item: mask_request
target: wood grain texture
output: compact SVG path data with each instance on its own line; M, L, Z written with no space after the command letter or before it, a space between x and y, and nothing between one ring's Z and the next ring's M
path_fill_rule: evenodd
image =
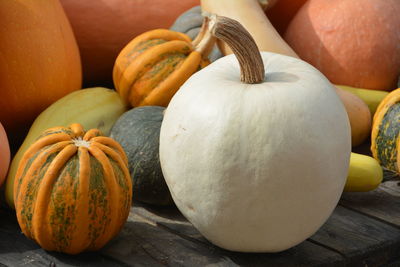
M400 228L400 180L394 180L392 181L387 181L383 183L375 190L369 192L357 193L347 193L343 194L340 204L345 207L365 215L375 218L399 228Z
M161 266L165 265L172 266L204 266L213 264L219 266L228 266L232 264L230 260L208 248L207 246L203 246L162 229L154 222L137 214L135 207L130 215L126 224L119 236L103 249L102 253L131 265L146 265L141 261L142 257L145 261L149 257L153 260L152 264L147 266Z
M175 207L157 207L143 206L134 208L131 212L135 213L152 222L156 225L165 230L197 244L199 246L207 248L211 252L230 260L220 263L223 266L231 266L230 264L241 266L264 266L267 264L273 266L341 266L344 262L344 258L338 253L307 241L306 241L295 247L286 251L278 253L242 253L232 252L216 247L209 242L187 221Z
M0 217L2 218L0 224L0 266L69 266L96 267L100 266L104 267L113 266L127 266L127 265L114 259L111 259L98 253L84 253L77 256L71 256L64 254L47 252L39 247L36 243L28 239L22 234L16 219L14 212L4 210L0 210Z
M378 266L384 263L388 263L394 258L398 256L400 251L400 229L394 227L370 217L363 215L340 206L338 206L332 215L319 231L309 239L316 244L326 247L338 252L346 258L345 262L350 266Z
M208 242L182 215L175 206L169 207L158 207L136 203L131 209L128 220L121 233L100 251L92 253L86 253L76 256L70 256L58 253L50 253L45 251L22 234L15 218L14 212L0 209L0 266L207 266L336 266L399 266L400 258L400 197L398 187L398 181L394 178L386 181L377 190L366 193L347 193L343 195L341 202L332 215L319 231L306 241L286 251L272 254L264 253L237 253L221 249Z

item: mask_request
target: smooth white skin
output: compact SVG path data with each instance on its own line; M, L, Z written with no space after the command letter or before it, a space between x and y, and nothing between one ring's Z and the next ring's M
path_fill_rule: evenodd
M247 252L275 252L287 249L305 240L318 230L331 214L341 196L347 176L351 147L351 134L347 114L331 83L314 67L298 59L263 51L262 55L266 71L265 83L251 85L241 83L239 65L234 55L222 58L192 76L175 95L167 108L161 129L160 144L160 159L163 173L175 203L184 216L210 241L218 246L229 250Z

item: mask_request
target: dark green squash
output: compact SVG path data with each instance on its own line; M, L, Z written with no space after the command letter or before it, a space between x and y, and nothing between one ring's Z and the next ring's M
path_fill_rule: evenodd
M179 32L184 33L189 36L193 41L199 33L203 22L203 17L201 14L201 6L196 6L181 14L170 28L170 30ZM209 54L209 58L210 62L212 62L218 59L224 55L219 50L217 45L214 45L213 51Z
M128 158L128 164L130 173L133 180L133 199L144 203L156 205L169 205L173 203L170 193L163 176L159 159L159 143L160 129L163 116L164 107L156 106L144 106L142 107L134 108L123 114L112 127L110 136L121 144Z
M371 141L371 150L374 158L385 168L395 172L400 173L399 167L400 165L400 155L399 151L400 147L400 88L393 91L386 96L379 105L374 115L372 128Z

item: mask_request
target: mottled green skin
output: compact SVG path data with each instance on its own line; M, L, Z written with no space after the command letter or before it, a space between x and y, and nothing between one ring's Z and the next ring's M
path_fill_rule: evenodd
M400 103L396 103L389 108L385 114L379 126L379 130L375 141L376 145L377 155L381 165L390 170L394 171L399 172L397 164L397 141L399 136L400 130Z
M159 158L159 140L161 124L163 117L163 112L165 108L157 106L144 106L132 109L121 116L114 125L111 131L111 137L121 144L127 155L130 173L133 180L133 198L142 202L155 205L169 205L173 203L172 199L162 173Z

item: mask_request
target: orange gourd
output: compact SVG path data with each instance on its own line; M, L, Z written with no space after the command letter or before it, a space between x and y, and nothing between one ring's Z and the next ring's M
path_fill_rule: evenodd
M33 1L13 0L0 1L0 49L1 53L0 60L0 105L2 109L0 119L13 145L17 136L19 141L23 138L33 120L47 107L60 98L73 91L81 88L81 68L79 52L72 30L61 5L58 0L37 0Z
M79 47L82 59L83 73L85 87L101 86L106 87L112 86L112 68L118 54L125 45L131 40L137 36L147 31L159 28L169 28L180 14L190 8L200 3L200 0L87 0L60 0L63 6L73 28Z
M158 29L150 31L140 35L127 44L117 57L114 67L113 74L113 79L115 87L118 92L126 102L135 107L148 105L167 106L171 98L183 83L195 72L210 63L207 57L213 46L215 39L208 31L208 22L206 18L201 30L193 43L188 36L182 33L164 29Z
M34 240L45 250L75 254L88 250L98 250L120 231L128 216L131 204L132 194L132 184L127 165L127 158L121 146L111 138L103 136L97 128L85 132L80 124L73 124L69 127L57 127L46 130L30 147L25 153L19 164L14 186L14 197L17 219L23 233L28 237Z
M0 122L0 186L2 185L5 180L10 163L10 149L8 139L5 131L4 128Z
M351 1L339 0L309 0L298 12L289 25L285 34L284 38L300 57L320 70L332 83L345 85L354 87L389 91L397 88L397 81L400 74L400 0L355 0Z
M371 138L371 151L373 156L384 168L400 174L400 126L399 122L400 116L400 88L399 88L389 93L382 101L379 105L374 115L373 120Z

